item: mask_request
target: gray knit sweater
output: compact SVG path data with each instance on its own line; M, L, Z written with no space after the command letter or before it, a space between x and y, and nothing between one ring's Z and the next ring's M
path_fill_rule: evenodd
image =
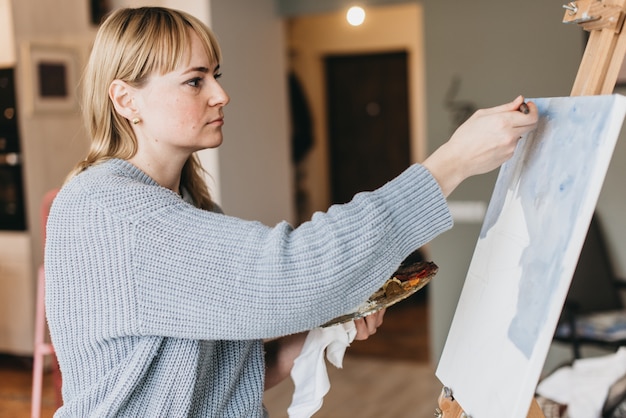
M357 195L349 204L334 206L295 229L285 222L272 227L196 208L124 160L111 160L84 171L66 184L55 199L48 221L45 259L47 317L62 373L64 405L55 417L263 417L264 364L262 339L308 330L355 308L383 283L410 253L453 224L438 185L424 167L415 165L377 191Z

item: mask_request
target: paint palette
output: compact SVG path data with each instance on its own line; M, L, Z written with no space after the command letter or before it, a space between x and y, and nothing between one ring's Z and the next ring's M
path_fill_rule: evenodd
M347 322L367 316L382 309L393 305L407 298L415 293L429 283L432 278L438 272L438 267L434 262L425 261L411 262L408 258L379 290L369 297L367 301L360 305L354 312L340 316L322 325L322 327L326 327Z

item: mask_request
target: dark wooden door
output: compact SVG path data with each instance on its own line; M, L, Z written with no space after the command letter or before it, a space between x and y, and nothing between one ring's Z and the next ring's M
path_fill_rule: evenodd
M327 87L331 190L333 203L344 203L350 200L357 192L371 190L379 187L403 171L410 163L410 138L407 71L407 52L396 52L379 54L328 56L325 60Z

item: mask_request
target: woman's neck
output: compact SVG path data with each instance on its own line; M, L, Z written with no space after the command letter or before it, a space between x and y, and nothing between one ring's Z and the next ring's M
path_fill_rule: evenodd
M181 162L176 161L174 158L169 160L163 159L150 159L138 154L128 160L132 164L149 176L160 185L169 189L179 194L181 194L180 185L182 169L186 160Z

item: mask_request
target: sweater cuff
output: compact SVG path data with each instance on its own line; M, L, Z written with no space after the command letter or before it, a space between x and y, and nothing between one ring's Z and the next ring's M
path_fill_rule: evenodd
M453 220L448 208L447 202L437 181L425 167L419 164L414 164L393 180L382 187L377 191L384 194L384 204L390 208L389 213L393 213L391 221L395 224L394 229L401 232L401 238L400 245L410 251L415 250L415 237L418 236L422 242L420 246L426 243L435 237L453 226Z

